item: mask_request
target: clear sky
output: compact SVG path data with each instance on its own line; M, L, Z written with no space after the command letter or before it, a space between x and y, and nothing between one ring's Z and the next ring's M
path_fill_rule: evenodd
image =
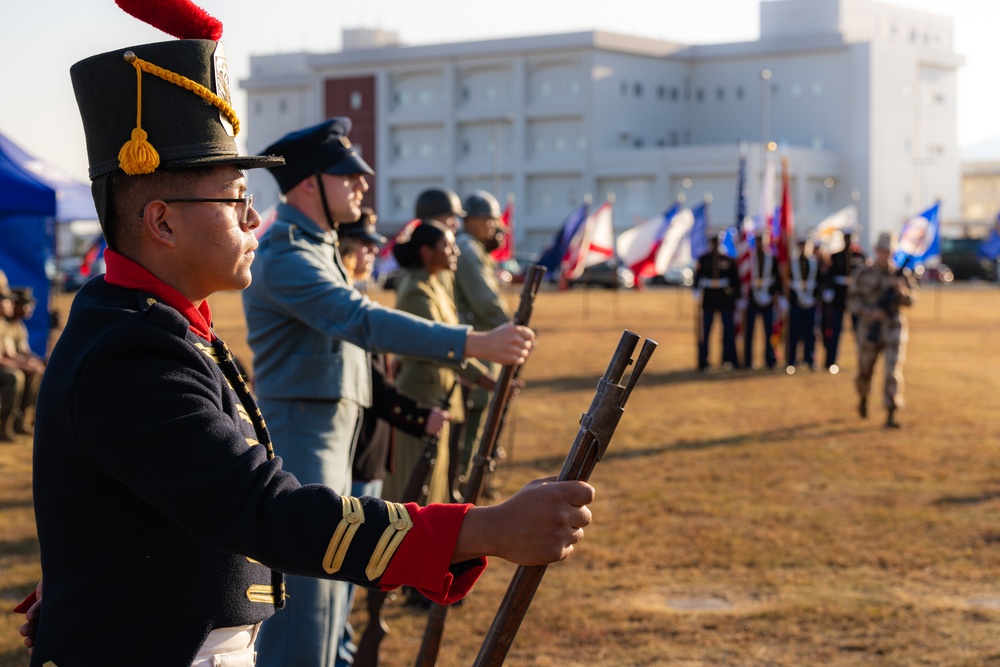
M342 28L380 28L396 31L405 44L423 44L597 29L692 44L755 40L759 34L759 4L757 0L578 0L572 3L549 0L507 0L495 3L460 2L455 0L368 0L361 2L339 2L332 0L203 0L198 5L222 21L236 110L245 119L245 96L235 83L248 76L250 55L305 50L315 52L340 50ZM5 0L0 28L0 130L35 156L51 161L76 177L86 180L87 162L83 134L68 74L69 65L85 57L129 45L172 39L163 33L125 14L110 0ZM950 17L954 19L954 49L967 59L958 76L958 140L960 148L1000 138L1000 87L996 71L1000 63L1000 0L882 0L886 3Z

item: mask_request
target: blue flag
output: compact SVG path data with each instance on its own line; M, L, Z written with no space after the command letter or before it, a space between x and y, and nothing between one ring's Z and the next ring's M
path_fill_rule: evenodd
M704 201L703 203L692 209L694 220L690 233L690 239L691 257L697 259L708 252L708 243L707 239L708 223L708 202Z
M552 274L559 268L571 241L588 217L589 203L584 203L572 211L567 217L553 239L542 252L536 263L546 268L548 274Z
M1000 255L1000 214L998 214L996 223L987 237L981 244L978 253L980 258L988 260L996 260Z
M893 261L898 266L902 266L906 261L911 265L922 264L931 258L940 256L940 220L939 216L940 202L936 202L930 208L907 221L901 230L896 252L893 257Z

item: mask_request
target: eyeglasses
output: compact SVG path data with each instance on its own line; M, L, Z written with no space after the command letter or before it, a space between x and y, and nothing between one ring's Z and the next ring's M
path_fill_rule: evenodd
M198 203L202 202L215 203L226 203L243 204L241 223L247 225L249 210L253 207L254 196L252 193L240 198L184 198L164 199L163 202L168 203L172 203L176 202L183 203Z

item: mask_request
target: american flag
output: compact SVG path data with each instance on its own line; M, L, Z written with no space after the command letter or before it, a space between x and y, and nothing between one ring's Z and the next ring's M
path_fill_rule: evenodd
M747 214L747 193L746 172L747 150L746 142L741 142L738 176L738 189L734 238L736 250L737 269L740 281L740 299L745 302L749 297L752 283L752 227L748 225ZM742 334L744 322L744 314L741 309L737 309L735 316L735 329L737 337Z

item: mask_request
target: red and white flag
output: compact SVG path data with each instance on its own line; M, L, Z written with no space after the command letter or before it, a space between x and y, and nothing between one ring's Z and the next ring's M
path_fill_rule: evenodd
M566 280L573 280L579 278L587 267L605 262L613 257L615 245L614 240L613 208L610 202L606 202L590 215L570 243L562 264L562 277Z
M502 240L499 246L491 252L491 256L495 261L500 262L513 258L515 255L515 246L513 208L513 200L509 199L502 213L500 220L500 230L502 233Z

